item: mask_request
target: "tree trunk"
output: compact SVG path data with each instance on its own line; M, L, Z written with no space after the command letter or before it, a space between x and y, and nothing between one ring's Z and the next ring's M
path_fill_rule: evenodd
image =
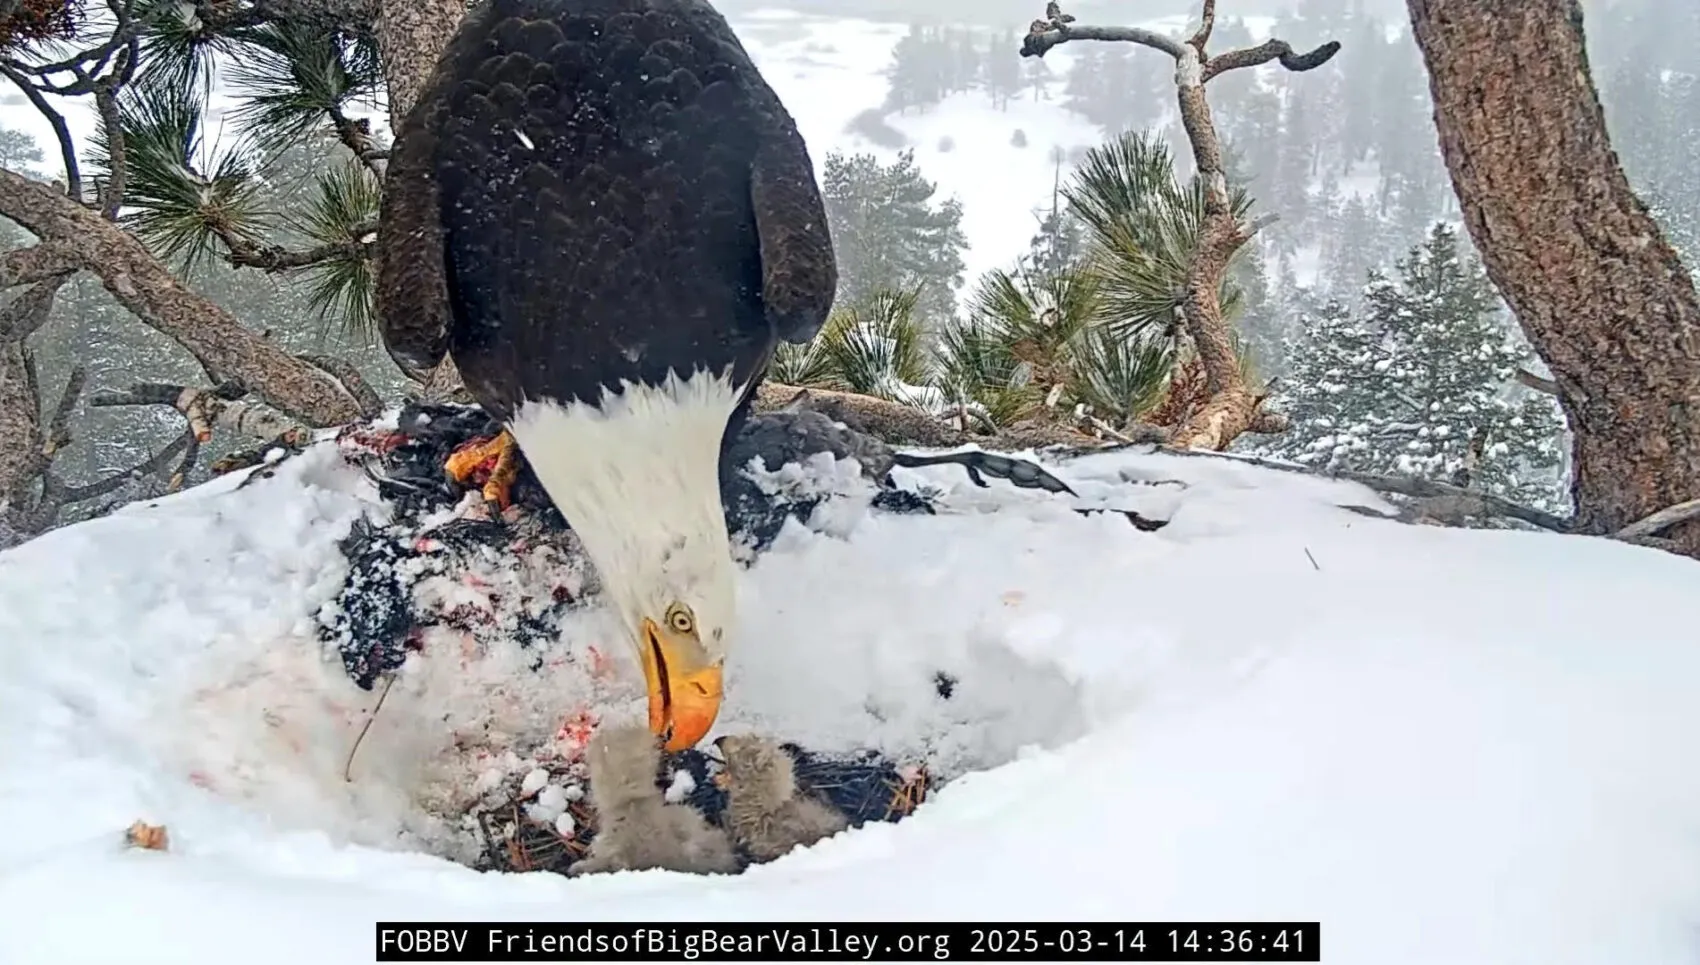
M375 28L385 76L391 131L399 130L434 70L441 54L467 10L465 0L379 0Z
M1427 65L1440 144L1467 226L1489 274L1551 372L1575 437L1573 493L1581 532L1612 533L1666 507L1700 497L1700 301L1691 277L1626 178L1611 147L1586 56L1581 9L1577 0L1407 0L1415 36ZM1700 520L1690 520L1664 533L1687 555L1700 556Z
M37 474L36 458L43 444L38 394L29 373L29 360L23 340L0 339L0 517L6 513Z
M275 408L314 426L339 425L367 415L354 395L334 378L251 331L216 304L185 287L135 236L49 187L0 168L0 215L12 220L101 277L106 289L139 319L184 347L216 381L238 380Z
M468 9L464 0L378 0L376 32L385 74L391 131L398 131L435 69L442 53ZM423 394L430 399L448 399L460 389L461 381L452 359L446 356L422 385Z

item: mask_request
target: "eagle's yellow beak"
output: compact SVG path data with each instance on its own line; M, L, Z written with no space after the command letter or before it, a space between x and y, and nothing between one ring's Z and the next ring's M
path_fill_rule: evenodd
M719 663L710 661L706 652L694 635L674 633L646 617L642 623L641 652L649 699L649 728L662 740L667 751L676 752L694 747L715 723L722 699L722 669Z

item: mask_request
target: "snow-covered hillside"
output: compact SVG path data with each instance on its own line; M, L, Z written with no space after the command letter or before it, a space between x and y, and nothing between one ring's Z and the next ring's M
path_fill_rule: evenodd
M1003 486L977 489L947 466L924 474L949 492L939 516L870 513L852 476L826 475L842 496L817 516L822 532L796 527L742 578L745 610L720 730L754 728L813 746L875 746L949 758L961 774L901 823L869 825L729 879L651 872L581 879L480 874L430 854L432 789L457 778L443 718L507 717L502 727L542 726L572 697L550 673L524 674L509 655L422 655L386 705L347 784L342 762L373 695L355 688L313 635L312 616L345 572L334 542L375 502L370 483L323 446L238 491L238 476L49 535L0 556L0 955L5 964L370 962L373 919L1320 919L1331 965L1688 963L1700 956L1700 709L1694 612L1700 565L1655 551L1583 538L1401 526L1337 508L1382 505L1367 490L1222 459L1107 453L1054 467L1088 501L1171 521L1144 533L1116 514L1076 515L1068 500ZM123 849L122 830L138 818L169 827L170 851ZM941 704L925 676L941 665L959 677L957 698ZM590 615L566 633L581 642L600 626Z

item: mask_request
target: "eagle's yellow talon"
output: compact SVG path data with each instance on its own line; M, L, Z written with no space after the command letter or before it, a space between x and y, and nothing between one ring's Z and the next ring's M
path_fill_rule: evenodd
M516 441L510 433L505 430L493 438L468 444L455 451L445 462L445 471L455 482L466 485L482 472L488 473L482 488L483 498L505 510L511 503L511 488L518 476L520 453Z

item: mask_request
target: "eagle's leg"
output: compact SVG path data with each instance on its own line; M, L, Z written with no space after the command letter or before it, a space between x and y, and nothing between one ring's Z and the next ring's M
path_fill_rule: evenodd
M516 440L506 429L494 437L478 440L463 446L450 455L445 464L446 473L456 482L465 485L482 471L488 472L481 491L486 500L506 509L511 503L511 489L519 472L521 455Z

